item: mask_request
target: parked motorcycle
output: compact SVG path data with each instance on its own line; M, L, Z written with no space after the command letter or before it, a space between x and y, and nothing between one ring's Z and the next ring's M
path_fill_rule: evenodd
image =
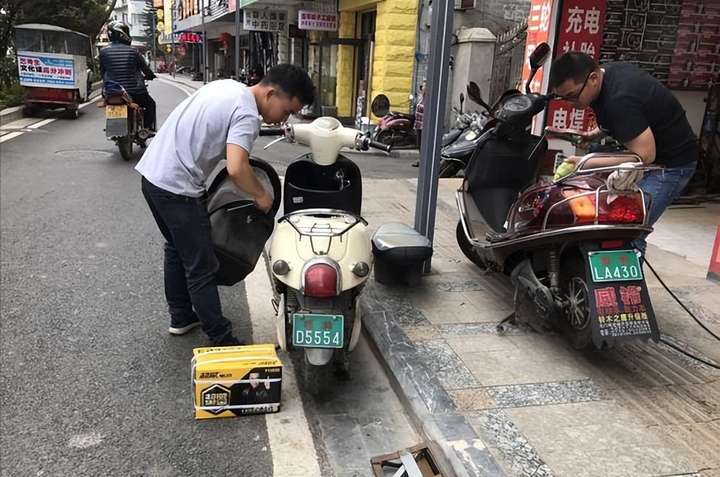
M311 123L286 125L282 130L261 130L262 135L283 135L278 139L308 145L312 150L290 164L286 171L283 194L284 215L279 219L269 247L270 274L274 287L277 316L276 325L278 343L283 350L302 350L304 357L303 375L306 387L313 392L319 392L331 368L341 376L348 377L349 354L357 344L361 331L360 297L373 265L373 255L366 221L361 217L362 181L360 170L354 162L339 153L342 147L367 150L370 146L388 152L389 146L373 141L358 130L343 127L337 119L322 116Z
M371 105L371 110L375 116L381 118L379 123L374 132L373 140L380 143L394 147L400 147L415 146L417 143L417 135L414 127L415 119L414 115L398 112L392 112L390 109L390 103L388 98L385 94L381 94L375 97Z
M520 93L513 89L505 92L492 107L483 101L479 94L475 94L475 101L486 110L482 113L472 113L470 122L461 117L457 119L458 124L465 124L465 128L457 132L458 125L443 136L443 148L441 152L441 158L439 178L449 178L454 177L461 171L465 169L474 151L482 141L488 137L484 133L495 126L496 121L494 117L498 107L506 97ZM472 91L479 91L479 86L471 81ZM456 110L456 114L461 113Z
M107 138L113 140L117 146L122 158L126 161L130 161L132 157L133 144L138 144L142 149L146 148L146 142L152 135L150 130L145 127L143 109L139 104L133 102L130 96L122 86L109 80L104 86L102 99L100 106L105 108L106 124L105 130Z
M561 330L576 348L594 347L601 349L626 340L647 339L659 340L659 332L641 267L640 255L631 242L652 230L648 222L645 194L641 191L620 194L612 200L606 182L607 175L615 171L644 169L627 165L597 168L585 166L594 157L622 155L629 162L643 162L637 155L630 153L591 153L580 160L574 172L554 182L538 179L539 162L547 148L546 137L552 133L559 137L580 139L581 133L546 129L542 137L533 136L526 131L534 116L544 110L552 96L530 93L529 84L549 53L549 45L542 43L530 56L531 74L526 86L526 94L509 95L498 107L495 126L487 132L487 138L475 150L468 165L463 183L455 195L460 216L456 231L457 241L463 253L479 267L508 273L515 288L515 312L498 326L498 332L506 332L505 323L520 320L537 329L552 327ZM524 316L520 312L523 303L530 303L535 312ZM479 99L479 90L468 87L468 94L475 100Z
M457 120L457 126L444 135L442 139L441 160L439 175L440 178L447 178L454 177L459 171L464 169L483 134L483 131L488 120L488 116L478 113L461 113Z

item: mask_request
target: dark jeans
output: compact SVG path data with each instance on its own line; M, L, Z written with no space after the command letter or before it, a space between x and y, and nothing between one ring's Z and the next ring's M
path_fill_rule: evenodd
M221 307L215 276L219 266L211 241L210 228L206 198L193 198L174 194L157 187L143 177L141 186L143 194L156 221L166 241L164 249L165 255L164 265L165 293L171 319L171 325L180 327L200 319L204 331L215 345L231 334L231 323L222 316Z
M144 109L144 126L149 129L156 130L156 104L152 97L146 92L141 94L137 93L132 95L132 99Z
M648 171L641 180L638 185L646 194L650 195L650 206L648 212L648 221L650 225L654 225L671 203L678 198L689 182L695 172L697 164L696 161L686 165L666 169L658 171ZM634 244L644 255L647 247L645 237L635 241Z

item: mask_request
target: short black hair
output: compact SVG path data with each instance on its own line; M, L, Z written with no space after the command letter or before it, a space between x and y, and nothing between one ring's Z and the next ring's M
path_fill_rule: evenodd
M600 67L593 57L584 53L576 52L567 52L559 57L552 63L549 84L551 90L561 85L571 78L575 83L580 83L584 82L588 75Z
M280 64L271 68L263 78L261 84L274 86L292 98L297 98L301 101L303 105L309 105L313 103L315 99L315 88L308 74L301 68L295 65L287 64Z

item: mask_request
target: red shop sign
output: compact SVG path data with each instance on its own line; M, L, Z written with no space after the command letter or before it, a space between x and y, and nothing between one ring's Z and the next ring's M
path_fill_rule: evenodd
M592 56L598 61L599 57L606 12L606 2L593 0L574 0L563 2L560 22L558 26L558 34L555 46L554 58L570 51L582 52ZM553 100L547 108L547 124L556 127L578 129L587 131L596 127L595 117L591 107L583 110L573 108L567 101Z

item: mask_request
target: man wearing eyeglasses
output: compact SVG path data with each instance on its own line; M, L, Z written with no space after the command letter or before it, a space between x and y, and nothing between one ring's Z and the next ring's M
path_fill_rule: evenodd
M633 64L619 62L604 64L601 68L592 57L584 53L570 52L562 55L553 62L550 77L550 90L580 110L591 106L596 114L599 127L589 133L588 140L607 134L622 142L628 150L640 156L645 164L656 164L664 167L664 171L647 171L639 184L642 190L653 198L649 211L649 224L654 224L665 210L682 192L695 172L699 153L697 139L690 126L683 108L671 92L657 80ZM597 158L587 161L585 168L613 166L626 161L621 158ZM574 155L568 160L576 164L580 158ZM645 240L637 244L644 254Z

